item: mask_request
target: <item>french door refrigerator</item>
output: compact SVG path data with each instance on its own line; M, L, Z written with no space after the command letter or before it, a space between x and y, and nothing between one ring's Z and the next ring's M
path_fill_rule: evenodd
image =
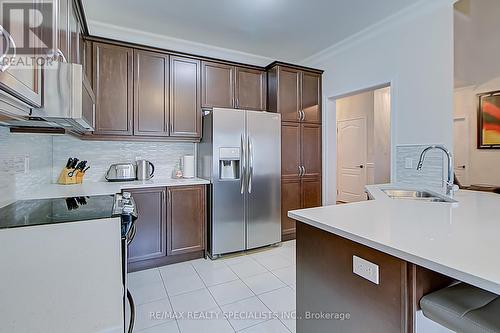
M203 138L198 147L198 175L211 181L209 200L208 247L209 253L212 258L228 253L261 247L281 242L281 115L276 113L235 109L215 108L203 116Z

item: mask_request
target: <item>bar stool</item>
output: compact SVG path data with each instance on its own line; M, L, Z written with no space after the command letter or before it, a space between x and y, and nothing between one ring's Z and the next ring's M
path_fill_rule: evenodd
M420 303L424 316L434 321L451 330L462 333L500 333L500 299L498 295L463 283L459 283L424 296L420 301Z

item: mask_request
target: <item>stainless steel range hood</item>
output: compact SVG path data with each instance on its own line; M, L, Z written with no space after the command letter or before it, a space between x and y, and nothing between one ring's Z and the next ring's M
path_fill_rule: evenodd
M60 62L58 62L44 69L43 107L32 109L31 117L38 117L55 124L69 131L81 133L93 131L95 123L95 97L90 84L83 71L82 65Z

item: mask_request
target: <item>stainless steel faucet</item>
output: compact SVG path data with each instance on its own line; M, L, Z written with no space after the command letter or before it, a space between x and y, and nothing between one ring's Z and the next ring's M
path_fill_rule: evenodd
M446 154L447 158L448 166L448 172L446 184L446 195L453 197L454 192L458 188L454 184L454 177L452 153L443 145L433 145L426 148L422 151L418 165L416 170L421 170L423 166L424 160L427 152L433 149L438 149L442 151Z

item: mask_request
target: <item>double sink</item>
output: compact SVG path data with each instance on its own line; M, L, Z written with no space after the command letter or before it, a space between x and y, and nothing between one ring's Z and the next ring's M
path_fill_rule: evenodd
M414 190L392 189L383 189L382 191L389 197L393 199L401 199L421 201L428 202L445 202L452 203L457 202L449 197L442 196L428 191L420 190Z

